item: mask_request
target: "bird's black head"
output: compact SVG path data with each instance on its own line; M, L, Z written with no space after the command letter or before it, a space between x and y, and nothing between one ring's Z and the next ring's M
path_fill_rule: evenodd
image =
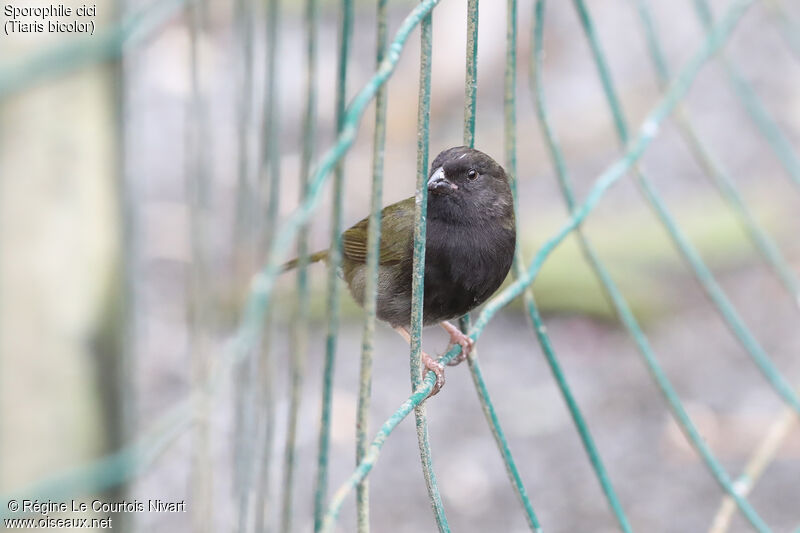
M432 163L428 181L428 217L456 223L462 222L473 223L483 220L500 218L514 226L513 200L507 176L503 168L487 154L471 148L462 146L448 149L441 152Z

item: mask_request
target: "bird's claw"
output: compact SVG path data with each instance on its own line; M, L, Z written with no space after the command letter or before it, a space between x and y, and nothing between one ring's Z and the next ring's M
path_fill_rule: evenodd
M474 346L474 342L470 337L448 322L442 322L442 327L450 334L450 342L447 349L448 352L455 344L461 345L462 351L453 359L447 363L450 366L456 366L465 360L471 352Z
M444 385L445 381L444 370L444 365L426 353L422 351L422 362L426 368L435 374L436 378L433 388L426 398L426 399L430 398L438 393Z

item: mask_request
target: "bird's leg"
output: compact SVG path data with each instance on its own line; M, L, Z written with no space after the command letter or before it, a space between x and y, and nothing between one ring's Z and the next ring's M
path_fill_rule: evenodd
M454 325L447 321L441 321L440 326L450 334L450 343L448 346L447 351L456 344L460 345L462 349L461 353L447 364L453 366L457 365L465 360L469 355L474 345L474 341Z
M444 366L425 352L421 350L421 360L425 367L436 375L436 380L432 390L429 394L426 399L431 397L437 394L443 386L445 382L444 370ZM406 328L402 327L395 327L394 329L404 338L409 345L411 344L411 339L410 334Z

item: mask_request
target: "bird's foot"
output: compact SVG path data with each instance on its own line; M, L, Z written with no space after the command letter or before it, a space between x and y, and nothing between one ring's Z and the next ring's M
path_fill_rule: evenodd
M427 369L433 372L436 378L433 388L426 398L427 399L437 394L444 385L445 381L444 372L444 367L442 364L425 352L421 350L421 361ZM411 337L410 334L406 328L401 326L397 326L394 328L410 345L411 341Z
M457 344L461 346L462 350L454 359L447 363L450 366L456 366L465 360L471 352L474 346L474 341L454 325L447 321L440 322L442 328L450 334L450 342L447 349L448 352L451 347Z
M426 399L430 398L438 393L444 385L445 381L444 370L444 366L434 358L425 352L423 351L421 354L423 365L429 370L435 374L436 380L433 388L426 398Z

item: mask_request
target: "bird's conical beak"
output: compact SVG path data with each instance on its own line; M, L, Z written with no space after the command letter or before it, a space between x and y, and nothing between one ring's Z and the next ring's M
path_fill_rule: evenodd
M445 193L449 193L457 189L457 186L446 178L443 167L439 167L431 176L428 181L427 186L429 192L438 194Z

